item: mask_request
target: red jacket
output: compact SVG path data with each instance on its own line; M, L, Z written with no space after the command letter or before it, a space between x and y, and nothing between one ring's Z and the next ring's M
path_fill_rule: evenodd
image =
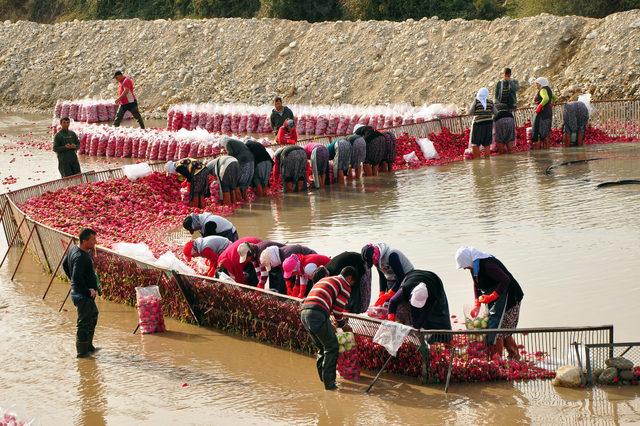
M244 268L248 261L241 263L237 249L239 245L245 242L256 244L260 242L260 239L252 237L245 237L236 241L227 247L218 258L218 266L223 267L237 283L244 284L246 283L244 277Z
M288 131L286 131L283 125L278 131L276 139L276 142L280 144L297 144L298 138L297 131L295 127Z

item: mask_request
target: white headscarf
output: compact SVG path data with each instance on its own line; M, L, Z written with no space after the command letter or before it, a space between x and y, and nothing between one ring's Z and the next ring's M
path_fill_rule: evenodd
M460 247L457 251L455 256L457 267L457 269L472 268L475 260L488 258L493 257L492 255L481 251L473 247Z
M263 250L260 256L260 264L264 267L269 271L274 267L280 266L281 262L279 252L279 248L276 246L269 246Z
M173 174L177 173L176 172L176 165L174 161L167 161L167 162L165 165L165 169L168 173Z
M227 149L227 145L229 141L231 138L225 136L221 139L220 144L225 150Z
M356 124L353 129L354 134L358 129L359 129L365 126L363 125L365 124Z
M534 80L534 83L537 83L541 85L542 87L549 86L549 82L546 78L542 77L539 77Z
M412 307L419 308L423 308L427 302L428 296L428 290L425 283L421 282L412 290L410 298L410 303Z
M481 102L482 106L486 111L487 105L487 99L489 95L489 92L487 88L483 87L484 88L479 89L476 96L476 99Z

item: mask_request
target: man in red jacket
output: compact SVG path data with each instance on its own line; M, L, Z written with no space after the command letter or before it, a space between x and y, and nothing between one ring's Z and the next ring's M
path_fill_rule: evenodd
M326 390L336 390L336 371L339 348L336 334L330 320L330 314L334 317L337 325L344 331L352 331L347 323L347 319L344 315L352 286L357 285L357 271L350 265L341 270L340 275L321 279L315 284L302 304L301 313L301 322L312 338L318 350L317 359L317 370L321 380L324 384Z
M117 111L115 119L113 124L115 128L119 126L126 112L129 111L137 121L141 128L144 129L145 127L143 119L139 111L137 99L134 91L134 87L132 79L123 75L122 71L118 70L115 73L113 78L118 81L118 97L115 102L119 107Z

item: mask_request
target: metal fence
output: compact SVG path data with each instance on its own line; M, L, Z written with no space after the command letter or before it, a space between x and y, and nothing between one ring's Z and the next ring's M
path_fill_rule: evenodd
M606 362L609 358L618 357L623 357L632 362L636 366L640 366L640 342L611 342L607 343L590 343L585 345L584 371L586 369L587 381L588 384L593 384L597 379L594 375L594 371L598 369L603 369L607 367Z
M160 285L164 301L165 314L183 321L233 332L265 342L304 352L312 352L312 343L301 326L298 314L300 300L256 288L200 276L187 275L159 268L116 253L106 248L98 248L95 259L105 295L110 300L135 306L135 286ZM395 373L421 377L426 382L442 381L441 363L455 364L470 361L470 344L484 340L485 335L492 332L512 334L522 354L542 375L527 378L547 377L546 373L563 364L576 364L576 353L574 345L613 345L613 325L597 327L539 328L508 330L493 330L445 331L413 330L396 358L389 363L388 369ZM55 275L61 276L60 265L70 245L75 243L75 237L47 226L25 215L19 207L23 203L46 192L86 183L123 177L122 169L117 169L86 173L33 186L5 194L0 203L2 211L0 215L9 245L22 246L16 272L27 250L53 275L48 288L43 290L45 297ZM596 123L610 123L622 120L639 120L638 100L622 101L623 109L614 103L598 103L598 114L593 116ZM446 127L453 131L462 131L470 122L470 117L453 117L394 128L393 132L409 132L421 136ZM381 321L363 316L349 315L354 332L368 343L379 328ZM630 123L618 132L622 134L640 136ZM162 171L165 163L156 163L150 165L153 171ZM454 369L452 381L464 381L464 377ZM491 355L481 351L473 356L489 359ZM518 110L519 119L526 117L530 110ZM369 369L380 368L378 364L368 364ZM371 346L371 352L381 351L380 347ZM561 108L554 108L554 114L561 114ZM432 343L445 341L451 344Z
M589 121L590 125L603 131L611 136L622 137L640 138L640 99L628 99L624 100L591 101L593 109ZM470 128L473 117L469 115L460 115L452 117L437 118L420 123L416 123L381 129L379 130L392 132L396 136L406 133L417 138L426 138L432 133L438 133L447 128L451 133L459 134ZM534 107L518 108L514 113L516 124L519 126L531 120L534 112ZM298 141L298 146L311 142L321 143L327 145L339 136L314 136ZM556 128L562 127L563 117L563 104L554 104L553 111L553 123Z

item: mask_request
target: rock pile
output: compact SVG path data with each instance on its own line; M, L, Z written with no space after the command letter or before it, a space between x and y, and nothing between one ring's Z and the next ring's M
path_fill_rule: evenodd
M640 46L632 41L640 39L640 9L597 19L544 15L521 19L500 18L494 21L477 21L426 19L401 22L374 21L309 23L269 19L158 20L154 21L128 20L69 22L52 25L23 22L0 24L0 105L16 108L27 107L51 109L57 99L114 98L115 85L111 77L114 69L122 68L135 79L142 107L146 112L166 110L170 105L182 102L246 102L252 104L270 103L274 94L284 95L287 103L341 104L348 103L369 105L406 102L418 105L442 102L466 106L481 86L492 87L504 66L510 66L523 87L520 104L529 103L534 91L529 82L535 76L547 76L561 99L574 99L578 93L590 91L596 99L640 96Z

